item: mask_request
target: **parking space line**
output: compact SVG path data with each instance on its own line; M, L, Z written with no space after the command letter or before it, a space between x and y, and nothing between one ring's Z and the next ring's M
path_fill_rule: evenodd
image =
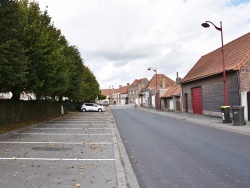
M76 134L78 133L72 134L62 134L58 133L60 134L52 133L14 133L12 134L17 134L17 135L19 134L24 135L28 134L29 135L40 135L55 136L111 136L111 133L99 134Z
M56 129L61 130L59 129L66 130L72 130L70 129L75 130L81 130L88 129L86 130L91 129L95 129L100 130L98 129L103 130L109 130L113 128L33 128L31 129L45 130L58 130Z
M117 159L90 159L74 158L70 159L72 158L19 158L13 157L11 158L0 158L0 160L28 160L43 161L114 161Z
M66 130L80 130L85 129L87 128L33 128L31 129L45 130L54 130L55 129L55 130L59 129Z
M86 144L91 145L111 145L114 143L106 142L15 142L1 141L0 144L58 144L73 145L82 145Z
M93 125L92 122L90 123L83 123L79 124L71 123L70 124L66 123L62 124L63 123L57 124L43 124L41 125L52 126L66 126L64 125L71 126L75 126L73 125L78 126L89 126L89 125L94 126L109 126L111 125L107 123L105 124L99 124L97 123L96 125L96 123Z
M94 120L92 121L86 120L88 121L64 121L64 123L56 123L59 124L64 124L64 125L68 123L70 123L72 125L73 124L74 126L74 123L85 124L89 123L87 124L92 123L96 123L96 119L94 122ZM103 124L106 122L104 121L102 121L102 123L99 124ZM52 123L47 123L50 124L54 124ZM108 121L107 124L109 123Z

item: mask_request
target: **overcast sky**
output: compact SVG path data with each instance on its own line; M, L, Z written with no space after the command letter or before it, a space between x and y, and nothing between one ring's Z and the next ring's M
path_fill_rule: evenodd
M125 85L132 82L136 79L147 77L149 80L154 75L154 71L147 71L148 67L157 68L158 74L164 74L175 81L177 71L182 79L199 59L202 56L222 46L220 33L212 26L206 29L200 26L202 22L211 21L219 27L221 20L223 25L224 43L225 44L249 32L250 32L250 0L35 0L39 3L41 10L47 9L55 26L60 29L71 45L77 46L86 65L90 67L99 82L101 89L108 88L111 86L117 88L121 85Z

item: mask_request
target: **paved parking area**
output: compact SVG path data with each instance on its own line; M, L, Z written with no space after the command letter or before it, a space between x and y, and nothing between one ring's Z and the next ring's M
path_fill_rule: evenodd
M42 188L55 187L99 187L104 188L125 187L126 182L121 165L119 149L117 143L116 134L113 126L111 114L107 112L101 113L87 112L89 113L74 113L59 119L2 135L0 135L0 173L1 187L9 188L36 187Z

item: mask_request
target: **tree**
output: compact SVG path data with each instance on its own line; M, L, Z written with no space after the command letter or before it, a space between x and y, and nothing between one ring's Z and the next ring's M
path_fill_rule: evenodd
M19 99L20 93L22 92L22 87L26 81L27 67L28 62L27 57L23 54L25 54L25 48L23 42L24 37L25 39L24 30L24 15L16 1L10 0L1 0L0 3L0 92L7 92L12 91L14 99ZM17 92L19 95L16 95Z
M94 100L98 95L99 85L93 73L85 66L77 47L69 45L66 39L56 27L51 22L51 18L48 14L47 10L41 11L37 2L30 2L27 0L0 0L0 91L5 92L11 91L15 99L19 99L21 92L35 93L38 100L42 97L46 98L48 97L52 98L65 96L75 100Z
M83 75L82 79L81 91L79 97L81 100L86 101L94 101L97 96L98 96L99 92L99 84L96 79L94 75L87 66L83 66Z
M41 12L38 4L34 2L28 5L26 1L21 1L21 5L26 14L26 20L27 20L25 32L26 38L24 42L26 50L26 55L29 62L27 78L27 82L25 86L24 90L28 92L34 92L37 96L38 99L41 96L51 96L61 92L63 90L65 91L68 86L67 77L67 71L60 51L67 43L65 38L61 34L60 30L56 29L51 23L51 19L48 15L47 11Z
M106 96L105 95L99 94L98 98L100 99L98 100L102 100L106 99Z
M66 62L67 68L68 66L69 76L69 86L67 90L64 94L69 98L75 100L79 100L79 94L81 91L81 87L83 80L84 69L83 68L84 66L83 61L77 47L73 46L66 46L63 51Z

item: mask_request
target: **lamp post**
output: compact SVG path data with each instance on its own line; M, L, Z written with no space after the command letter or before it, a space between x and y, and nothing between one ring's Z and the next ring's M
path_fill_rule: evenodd
M223 37L222 22L220 22L220 27L218 27L213 23L211 21L207 21L201 24L204 28L206 28L210 26L209 24L212 24L215 28L217 30L221 32L221 36L222 50L222 57L223 71L223 75L224 91L224 105L227 106L228 104L227 91L226 82L226 78L225 63L224 50Z
M151 67L148 68L149 71L152 70L155 72L156 78L156 88L155 97L156 109L158 109L158 103L157 90L157 71L156 67L155 69Z
M110 88L113 88L113 86L109 86L109 106L110 104Z

